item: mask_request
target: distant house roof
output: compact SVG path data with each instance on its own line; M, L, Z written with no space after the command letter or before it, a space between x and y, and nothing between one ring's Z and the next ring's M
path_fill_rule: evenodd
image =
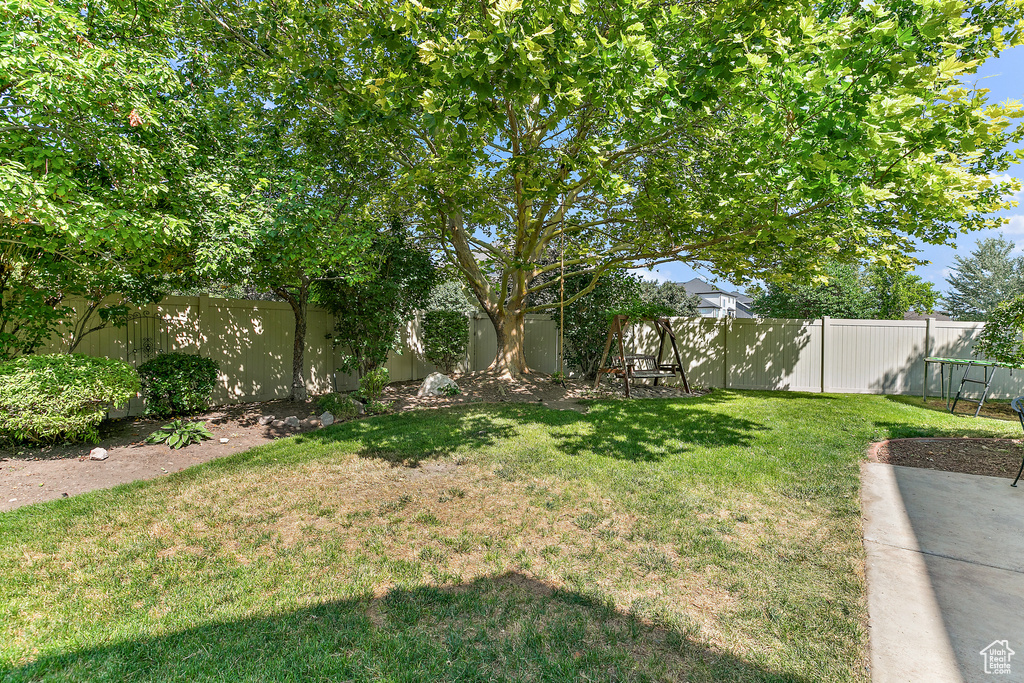
M910 311L904 315L904 320L923 320L930 318L940 321L951 321L952 319L949 315L942 313L919 313L914 311Z
M736 298L737 302L745 304L752 304L752 299L744 294L737 292L731 292L710 284L700 278L694 278L689 281L681 283L687 292L694 295L701 295L722 293Z

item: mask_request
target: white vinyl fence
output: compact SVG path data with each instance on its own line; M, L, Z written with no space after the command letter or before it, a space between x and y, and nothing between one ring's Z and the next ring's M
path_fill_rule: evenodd
M924 390L924 356L972 358L973 343L984 324L930 320L910 321L818 319L807 320L677 318L672 320L682 359L691 384L741 389L921 395ZM294 323L290 306L281 302L239 300L204 297L170 297L136 312L125 327L102 330L87 336L75 352L118 359L137 365L161 352L179 351L201 353L220 362L220 381L213 398L219 404L287 398L290 391L292 342ZM314 394L357 387L357 379L337 371L338 357L328 338L334 320L328 312L312 307L308 313L306 364L309 391ZM546 316L528 316L526 324L526 359L531 368L546 373L555 372L558 362L558 324ZM436 369L421 358L418 317L403 329L401 353L391 353L387 364L392 381L419 380ZM494 329L486 316L479 314L470 318L470 345L462 370L483 370L493 359L496 347ZM991 397L1008 397L1024 394L1024 371L1000 370L992 388ZM627 353L657 353L658 337L650 326L637 324L627 342ZM928 381L928 394L939 394L938 369L932 367ZM57 337L40 354L60 350L62 342ZM130 414L140 413L142 405L136 400L129 407Z

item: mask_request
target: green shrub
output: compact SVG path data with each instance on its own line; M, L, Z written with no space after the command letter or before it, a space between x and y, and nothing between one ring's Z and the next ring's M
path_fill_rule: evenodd
M334 393L321 396L317 399L317 403L318 409L322 412L329 412L337 419L356 416L357 412L356 403L352 397L346 394Z
M424 357L439 368L447 375L452 373L465 356L469 338L468 318L462 313L445 310L432 310L425 314L422 326Z
M56 354L43 356L25 356L0 364L0 437L21 441L85 440L94 442L99 440L98 424L104 419L109 408L125 405L139 391L139 377L133 368L122 361L76 355Z
M995 307L978 338L974 348L974 355L1018 367L1024 367L1024 315L1024 295L1019 295L1000 303Z
M360 394L371 403L377 402L390 380L388 371L386 367L380 366L368 372L360 381Z
M393 403L389 401L387 402L376 400L372 400L365 404L365 411L367 415L377 415L386 413L390 410Z
M182 353L169 353L159 355L141 365L138 369L147 403L146 414L163 417L201 412L208 409L213 388L216 384L219 367L216 361L201 356Z

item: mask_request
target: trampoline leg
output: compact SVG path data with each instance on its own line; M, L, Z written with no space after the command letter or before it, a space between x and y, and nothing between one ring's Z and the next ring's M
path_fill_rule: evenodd
M1020 468L1014 481L1011 485L1012 487L1016 487L1021 477L1022 473L1024 473L1024 459L1022 459L1021 467Z

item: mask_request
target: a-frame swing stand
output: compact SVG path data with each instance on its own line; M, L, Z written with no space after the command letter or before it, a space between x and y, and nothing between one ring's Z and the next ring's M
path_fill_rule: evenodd
M656 387L660 379L679 376L687 394L691 393L687 378L682 365L675 335L668 318L653 318L645 320L652 323L659 334L659 349L657 357L646 355L626 355L625 350L624 332L633 324L627 315L614 315L612 320L593 389L598 389L603 374L616 374L623 378L626 398L630 398L630 379L653 379ZM605 363L608 358L612 343L617 336L618 342L618 354L617 363L606 368ZM664 355L666 338L670 341L673 351L674 363L666 363L662 361Z

